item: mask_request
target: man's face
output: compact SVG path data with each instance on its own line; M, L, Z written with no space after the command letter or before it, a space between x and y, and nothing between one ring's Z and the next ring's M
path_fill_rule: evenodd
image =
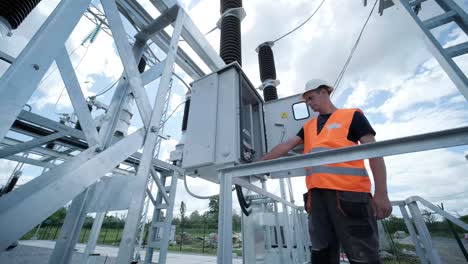
M326 92L324 89L319 89L321 90L311 90L304 94L303 98L308 106L315 112L318 112L320 109L324 101L324 99Z

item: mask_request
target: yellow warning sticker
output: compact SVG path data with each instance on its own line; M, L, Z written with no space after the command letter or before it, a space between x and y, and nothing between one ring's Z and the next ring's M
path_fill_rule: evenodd
M282 112L281 115L282 120L283 119L287 119L288 117L288 113L286 112Z

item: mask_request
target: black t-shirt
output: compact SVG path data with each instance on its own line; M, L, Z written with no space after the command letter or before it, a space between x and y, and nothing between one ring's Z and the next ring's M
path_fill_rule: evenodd
M356 111L353 116L353 117L348 134L347 139L353 142L357 143L360 138L366 135L371 134L375 136L376 133L365 116L360 111ZM331 115L332 114L327 114L323 115L319 115L317 119L317 130L319 134L320 132ZM297 134L297 136L304 140L304 129L302 128Z

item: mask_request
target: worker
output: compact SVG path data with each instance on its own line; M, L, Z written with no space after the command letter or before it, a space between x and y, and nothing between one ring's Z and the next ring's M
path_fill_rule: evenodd
M311 167L305 168L306 174L306 186L308 191L305 195L305 207L309 215L309 229L312 248L311 256L313 264L332 263L339 263L340 247L342 247L351 263L380 263L377 224L376 220L385 218L391 214L392 207L387 194L386 169L383 157L369 158L369 162L375 185L374 196L371 195L371 183L363 160L359 160ZM317 152L375 142L375 131L360 109L339 109L335 107L330 98L333 88L323 80L313 79L306 83L302 98L311 109L319 115L306 123L297 135L278 145L259 160L268 160L282 157L298 145L303 144L305 153Z

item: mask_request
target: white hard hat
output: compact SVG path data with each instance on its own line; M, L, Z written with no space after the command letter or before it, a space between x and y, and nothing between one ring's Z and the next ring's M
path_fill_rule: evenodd
M317 89L318 88L321 86L326 86L329 94L331 94L331 93L333 90L332 86L326 81L319 79L311 79L313 80L309 80L305 85L304 93L302 95L303 97L306 92Z

